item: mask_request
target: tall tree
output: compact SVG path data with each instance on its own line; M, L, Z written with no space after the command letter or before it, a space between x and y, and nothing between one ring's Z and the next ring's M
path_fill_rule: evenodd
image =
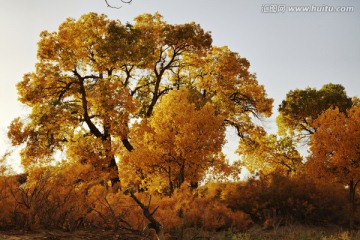
M360 182L360 109L357 105L342 113L338 108L334 109L330 109L320 115L318 119L313 123L317 130L311 137L310 145L312 154L307 163L307 167L315 174L320 177L337 181L347 186L349 193L349 201L351 205L350 214L350 227L354 227L354 216L357 204L356 191Z
M174 90L184 88L192 88L215 109L215 113L224 117L224 126L234 126L240 136L248 136L255 127L251 116L267 116L271 114L272 100L267 97L263 86L259 85L254 74L248 73L249 62L226 47L219 48L211 45L212 41L210 33L203 30L198 24L192 23L173 25L165 22L160 14L144 14L136 17L133 24L123 24L118 21L110 20L104 15L89 13L77 20L68 18L59 28L57 32L43 31L38 46L38 61L35 71L24 75L23 80L17 85L20 101L30 107L32 112L26 119L15 118L10 127L9 135L14 145L25 144L21 153L23 166L28 167L34 164L46 164L54 159L54 153L61 151L66 152L68 158L85 163L91 163L103 172L107 172L113 183L119 181L115 154L122 146L129 151L134 150L134 143L127 137L132 128L131 119L145 119L152 116L155 108L163 96Z
M314 88L307 88L303 90L298 89L290 91L287 95L285 100L283 100L279 107L279 115L277 119L280 134L288 133L293 136L295 135L299 138L307 138L317 130L313 125L313 121L324 111L331 107L338 107L342 113L344 112L352 106L352 100L347 96L344 88L342 85L329 83L323 86L319 91Z

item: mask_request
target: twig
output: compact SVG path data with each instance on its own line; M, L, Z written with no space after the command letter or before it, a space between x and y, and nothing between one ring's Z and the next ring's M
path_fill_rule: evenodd
M107 0L105 0L105 2L107 6L108 7L118 9L122 8L122 6L118 7L114 6L110 4L109 4ZM122 3L129 4L133 1L132 0L124 1L126 0L120 0Z

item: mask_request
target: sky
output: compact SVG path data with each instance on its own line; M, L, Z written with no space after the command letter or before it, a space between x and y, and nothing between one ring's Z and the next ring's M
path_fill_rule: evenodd
M278 106L290 90L311 87L319 88L326 83L338 83L344 86L349 96L360 96L360 0L229 0L225 1L207 0L184 0L180 1L170 0L133 0L130 5L122 4L120 0L107 0L113 6L123 6L119 9L108 8L104 0L10 0L0 0L0 90L0 154L12 149L6 136L8 127L13 119L26 114L26 108L17 101L16 83L22 80L22 76L26 73L34 71L39 33L44 30L56 31L59 25L68 17L76 19L89 12L103 13L111 19L119 19L122 23L131 22L138 14L159 12L169 24L180 24L193 21L201 25L204 30L212 32L213 45L220 46L225 45L250 61L251 65L250 71L257 74L258 82L265 86L268 96L274 99L274 115L264 123L264 127L271 132L277 131L274 124ZM238 158L233 153L236 143L230 143L224 147L230 158ZM15 152L11 158L15 167L19 167L19 158ZM344 12L346 7L350 7L350 11Z

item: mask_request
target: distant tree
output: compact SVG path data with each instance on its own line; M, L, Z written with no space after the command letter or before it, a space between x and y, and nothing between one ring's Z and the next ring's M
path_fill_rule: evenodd
M281 172L285 175L293 175L301 170L303 165L301 156L297 150L295 144L291 138L287 136L279 138L273 134L269 135L263 134L265 135L258 135L253 138L249 138L241 142L237 151L242 156L242 163L251 173L255 173L260 170L263 174L267 174L272 173L276 171Z
M360 99L358 97L354 96L352 99L353 105L354 106L360 107Z
M9 156L11 155L11 151L7 151L1 156L0 157L0 177L8 175L13 174L13 171L8 161Z
M360 110L359 106L355 106L342 113L338 108L334 109L329 109L319 116L319 118L313 123L317 130L311 137L310 145L311 155L306 163L308 168L312 171L313 175L318 176L327 180L332 179L347 186L349 193L349 201L351 206L350 213L350 227L354 227L354 216L357 205L356 191L360 182Z
M290 91L287 95L285 100L283 100L279 107L279 115L277 119L280 134L288 133L293 136L295 135L299 138L307 138L317 130L313 125L313 121L322 113L331 107L338 107L341 112L344 112L352 106L352 100L347 96L344 88L342 85L329 83L323 86L319 91L314 88L307 88L303 90L298 89Z

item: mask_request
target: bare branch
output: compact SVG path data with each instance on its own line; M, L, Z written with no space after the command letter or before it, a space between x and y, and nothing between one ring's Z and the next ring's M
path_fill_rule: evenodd
M122 8L122 6L118 7L114 6L110 4L109 4L107 0L105 0L105 2L107 6L108 7L118 9ZM122 3L129 4L133 1L132 0L124 1L126 0L120 0Z

